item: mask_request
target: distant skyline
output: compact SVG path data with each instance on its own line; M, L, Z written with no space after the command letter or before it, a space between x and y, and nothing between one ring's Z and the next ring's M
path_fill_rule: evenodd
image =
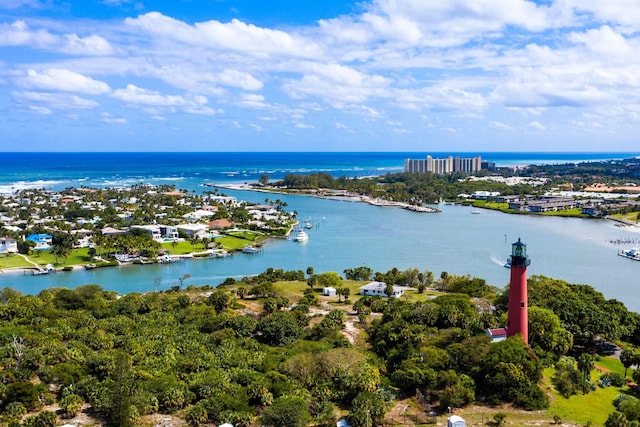
M0 0L0 151L303 151L488 152L492 151L565 152L637 151L640 119L640 3L636 0L387 0L359 1L159 0L153 1L117 0Z

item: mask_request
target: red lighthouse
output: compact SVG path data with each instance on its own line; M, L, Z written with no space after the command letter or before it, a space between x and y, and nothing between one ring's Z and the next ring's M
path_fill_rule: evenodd
M527 289L527 276L526 271L530 261L526 254L526 244L522 243L519 237L517 242L512 244L512 253L510 259L510 282L508 302L508 311L507 336L510 337L520 333L526 345L528 343L528 312Z

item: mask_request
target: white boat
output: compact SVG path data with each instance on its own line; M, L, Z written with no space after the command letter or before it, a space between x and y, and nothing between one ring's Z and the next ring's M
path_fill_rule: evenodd
M626 258L638 261L640 261L640 249L638 248L631 248L633 249L621 250L618 253L618 255Z
M313 226L310 220L306 220L305 223L305 228L310 229L313 227Z
M242 250L243 253L248 254L258 254L260 251L260 249L252 246L250 245L246 245Z
M309 240L309 237L307 233L303 230L299 230L294 237L293 240L297 242L305 242Z
M472 209L471 214L479 214L482 213L478 210L473 210Z

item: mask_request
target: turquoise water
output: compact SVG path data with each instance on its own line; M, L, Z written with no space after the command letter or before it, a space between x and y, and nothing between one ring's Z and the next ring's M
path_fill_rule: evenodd
M300 219L310 219L315 226L309 231L310 240L303 244L282 240L271 240L260 255L237 255L222 259L196 260L167 265L133 266L62 273L33 277L15 273L0 273L0 287L8 286L26 293L36 293L45 288L61 286L70 288L93 282L116 292L146 292L154 290L154 278L161 277L161 290L178 284L177 278L188 272L192 277L184 283L197 285L216 284L228 277L238 277L260 273L268 267L305 270L310 265L317 271L335 271L342 273L344 269L366 265L377 271L385 271L393 267L432 270L438 277L441 271L484 278L492 285L503 288L509 280L509 271L502 266L510 252L510 245L520 237L528 246L528 253L532 260L529 272L594 286L609 298L619 299L634 311L640 311L636 288L640 263L625 259L616 255L619 246L609 243L610 238L640 238L636 230L617 227L607 221L509 215L484 210L478 215L470 215L471 209L460 206L441 205L442 213L436 214L415 213L396 208L380 208L360 203L328 200L299 196L269 196L264 193L224 191L229 194L248 201L263 202L266 196L287 201L289 211L297 210ZM87 182L109 181L120 182L138 178L140 182L155 182L144 178L143 166L139 164L139 176L112 165L97 174L88 165L72 172L78 176L85 175ZM177 187L202 191L202 182L210 182L210 175L200 179L189 171L189 176L176 182ZM374 156L378 160L372 165L361 165L363 175L377 168L394 167L388 159ZM22 182L42 179L32 168L24 167ZM161 176L156 166L150 168L150 175ZM347 161L344 166L325 166L345 170ZM0 182L8 182L5 175L0 175ZM300 169L307 169L308 165L299 164ZM52 173L42 173L49 179Z

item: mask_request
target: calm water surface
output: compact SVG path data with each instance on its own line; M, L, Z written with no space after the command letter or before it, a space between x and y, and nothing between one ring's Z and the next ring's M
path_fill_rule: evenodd
M342 274L344 269L365 265L376 271L386 271L391 268L430 270L438 277L442 271L462 275L468 274L486 279L489 284L503 288L509 280L509 270L501 266L510 253L512 243L520 237L527 245L531 263L528 275L543 275L577 283L591 284L607 297L622 300L632 311L640 311L640 302L637 291L640 263L625 259L616 255L619 246L609 243L611 238L640 238L640 234L632 229L616 227L613 223L602 220L588 220L503 214L484 210L473 216L469 207L441 205L442 213L436 214L415 213L396 208L379 208L360 203L319 199L301 196L264 195L266 193L224 191L241 199L263 203L266 196L287 201L289 210L296 210L301 220L310 219L314 225L308 242L301 244L285 240L272 240L266 244L264 252L258 255L237 255L223 259L196 260L167 265L133 266L61 273L35 277L12 273L0 273L0 287L8 286L26 293L36 293L45 288L60 286L72 288L83 284L94 283L118 292L146 292L154 290L154 278L161 277L161 290L177 284L177 278L188 272L191 276L184 284L216 285L226 278L257 274L269 267L304 270L312 265L316 272L336 271Z

